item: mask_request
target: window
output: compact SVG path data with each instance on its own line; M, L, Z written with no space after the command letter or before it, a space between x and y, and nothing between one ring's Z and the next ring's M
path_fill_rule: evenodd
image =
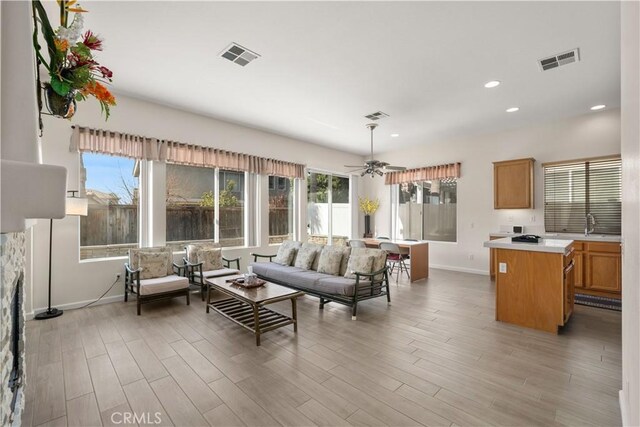
M307 182L307 194L308 198L307 213L309 241L322 244L346 245L350 235L351 223L350 194L350 183L348 177L334 175L317 172L309 172Z
M240 172L220 170L218 183L219 193L219 241L222 247L244 246L245 242L245 172Z
M129 248L134 248L138 246L139 165L133 160L128 158L83 152L80 156L80 193L88 199L88 215L80 218L80 259L100 258L126 256Z
M185 243L195 241L217 241L223 246L244 246L244 224L245 176L244 172L226 171L209 168L167 164L166 171L166 243L175 251L183 250ZM216 208L218 212L218 229L216 232Z
M294 238L294 179L275 176L268 176L269 184L269 244L275 244L280 243L285 240Z
M396 229L398 238L409 239L422 239L422 189L421 185L413 183L401 183L398 188L398 221Z
M209 168L187 166L172 164L166 164L166 243L175 251L180 251L184 249L185 243L193 241L215 240L215 211L213 190L215 186L215 169Z
M454 177L446 179L426 181L418 183L405 183L395 186L397 205L395 223L395 237L401 239L413 239L434 241L457 242L457 181Z
M594 222L589 221L589 226L595 233L620 235L621 231L622 164L620 158L575 162L568 162L549 164L544 165L544 191L545 231L552 232L584 233L589 213L593 216Z

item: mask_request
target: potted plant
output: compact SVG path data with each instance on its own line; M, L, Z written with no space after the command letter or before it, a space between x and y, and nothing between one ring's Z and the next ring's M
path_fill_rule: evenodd
M380 203L379 199L370 199L367 197L359 197L359 204L360 210L364 213L365 223L365 230L364 237L367 238L372 237L371 228L371 215L375 213L378 210Z
M91 95L99 101L106 120L108 119L111 107L116 105L115 99L105 85L111 83L113 74L108 68L101 65L95 59L94 52L102 50L103 40L89 30L83 32L83 15L86 11L76 4L76 0L58 0L60 15L60 26L54 30L50 22L45 9L40 0L32 0L34 20L34 34L33 41L38 64L44 66L49 76L49 81L42 85L46 106L50 114L64 118L71 118L76 110L76 102L85 100ZM46 44L47 60L38 41L39 29ZM40 110L42 105L40 87L38 89L38 97ZM38 65L37 74L39 87L40 78Z

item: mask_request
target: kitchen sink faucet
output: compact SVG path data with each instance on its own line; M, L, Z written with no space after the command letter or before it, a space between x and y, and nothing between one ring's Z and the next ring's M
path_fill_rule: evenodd
M585 217L585 237L589 236L590 234L594 232L595 228L596 221L594 215L590 214L592 213L587 213Z

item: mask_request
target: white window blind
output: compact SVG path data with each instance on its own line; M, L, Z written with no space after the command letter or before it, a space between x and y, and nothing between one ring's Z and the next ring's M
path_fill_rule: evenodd
M586 224L586 215L591 214L595 219L594 233L601 234L621 234L621 192L622 172L621 159L617 158L599 160L559 163L544 165L544 186L545 230L551 232L584 233ZM593 227L590 222L589 228Z

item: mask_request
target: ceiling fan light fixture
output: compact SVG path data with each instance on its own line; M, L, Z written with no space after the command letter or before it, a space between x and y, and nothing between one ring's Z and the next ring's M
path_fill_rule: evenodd
M370 159L365 161L363 167L350 172L355 172L362 170L360 174L361 178L369 174L372 178L376 176L383 176L387 172L400 170L404 170L404 167L394 166L390 166L390 164L386 162L381 161L373 159L373 132L378 125L375 123L370 123L365 126L370 129ZM354 167L352 166L344 165L347 167Z

